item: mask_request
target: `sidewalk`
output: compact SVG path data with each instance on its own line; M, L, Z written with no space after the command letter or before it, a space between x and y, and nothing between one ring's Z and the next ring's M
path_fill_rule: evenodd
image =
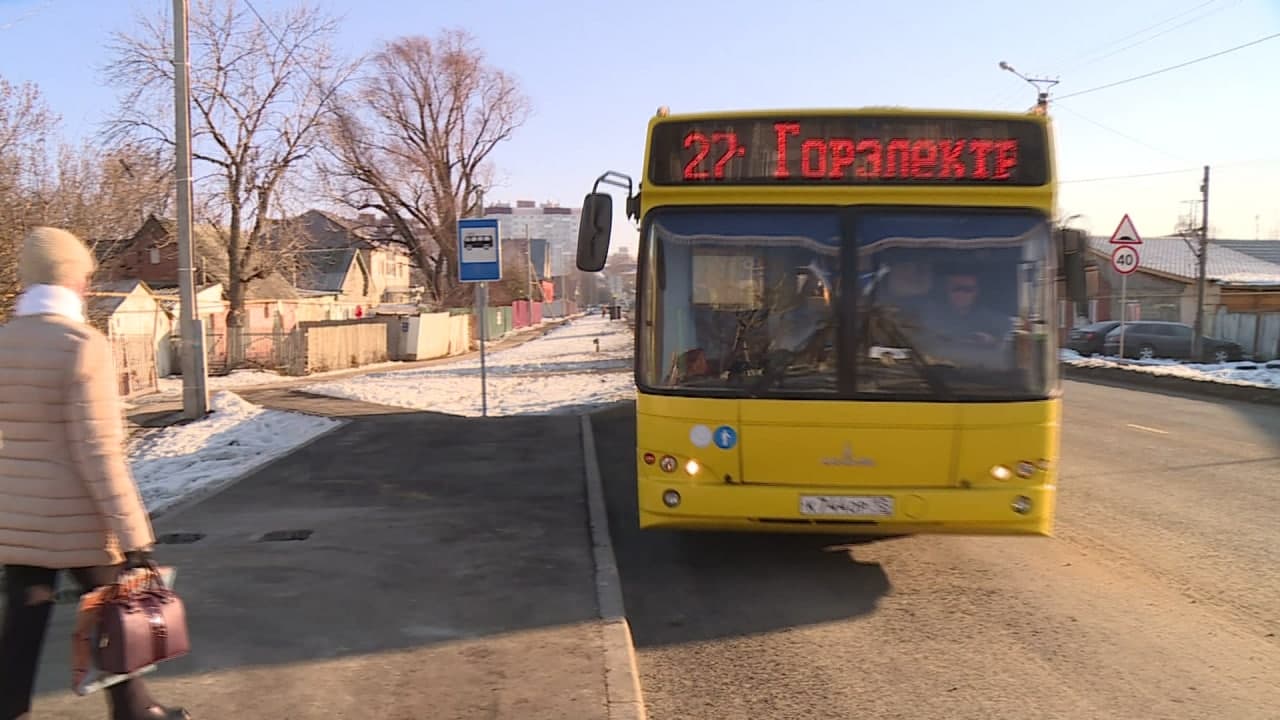
M156 533L200 533L194 544L160 544L156 560L178 567L177 587L188 606L193 655L163 666L151 682L159 699L185 705L197 720L266 719L366 720L471 718L585 720L607 717L604 626L597 604L579 418L570 416L469 419L425 413L358 415L342 428L197 505L159 519ZM73 610L65 605L58 607L43 663L34 716L94 720L105 716L101 696L80 698L68 693L67 650ZM302 531L303 540L262 541L271 531Z
M299 392L302 387L350 377L381 373L408 371L455 363L479 356L478 349L457 355L416 361L406 361L390 365L384 364L316 375L295 377L281 376L279 380L256 385L233 388L233 392L256 404L287 410L295 410L298 397L318 397ZM126 416L131 434L141 428L161 427L180 422L183 403L181 396L167 397L148 395L133 399L128 403ZM580 313L569 317L548 320L539 326L516 331L501 339L487 342L486 353L492 353L513 348L542 337L552 330L586 316ZM382 414L373 407L357 408L353 405L331 416L344 418L350 414ZM270 405L269 400L290 398L279 406ZM404 409L393 409L398 413Z

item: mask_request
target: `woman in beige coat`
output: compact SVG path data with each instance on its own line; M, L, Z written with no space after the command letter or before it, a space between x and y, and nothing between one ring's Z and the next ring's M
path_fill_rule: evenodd
M143 562L154 541L149 517L126 463L122 420L109 340L84 320L84 294L95 265L91 253L74 235L54 228L35 228L24 239L18 270L23 289L11 320L0 328L0 562L4 567L4 616L0 639L0 720L28 718L38 663L50 619L59 570L67 570L84 591L113 582L123 568ZM167 709L153 701L143 682L134 679L107 689L112 720L174 720L190 717L183 709Z

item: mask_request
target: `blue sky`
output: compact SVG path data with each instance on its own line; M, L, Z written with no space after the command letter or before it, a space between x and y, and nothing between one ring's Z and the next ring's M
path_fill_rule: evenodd
M433 34L444 26L471 30L493 63L515 74L533 100L534 116L496 155L502 185L489 193L488 201L528 199L578 205L597 174L610 169L638 175L647 121L660 104L682 111L744 108L885 105L1024 110L1034 102L1034 89L996 66L1003 59L1025 74L1060 78L1054 94L1063 96L1165 67L1280 32L1280 0L1005 0L884 2L800 0L784 3L743 0L735 3L484 0L320 0L321 7L344 17L339 44L350 53L363 52L402 34ZM1213 165L1209 218L1219 237L1280 237L1280 143L1273 142L1280 105L1273 72L1280 67L1279 38L1160 76L1054 103L1059 174L1064 183L1059 203L1064 214L1081 213L1089 231L1109 234L1126 211L1145 235L1167 234L1198 192L1201 165ZM91 132L114 106L114 94L100 80L109 31L130 27L134 11L166 6L170 0L0 0L0 73L10 80L39 83L70 136ZM617 240L632 246L635 232L618 220ZM1182 173L1081 182L1184 169ZM254 0L263 12L286 0Z

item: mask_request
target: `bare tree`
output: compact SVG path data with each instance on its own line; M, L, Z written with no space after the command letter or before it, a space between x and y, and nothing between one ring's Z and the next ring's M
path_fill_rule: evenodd
M63 145L59 150L55 183L42 199L46 221L72 231L93 245L100 258L109 258L117 244L137 231L148 215L165 216L175 199L172 154L130 146L102 149L86 143L80 146Z
M6 317L18 292L17 251L22 235L28 227L42 222L40 196L49 183L47 151L60 119L50 111L37 87L31 84L14 85L0 76L0 319Z
M273 264L261 256L271 223L269 215L288 176L302 168L315 149L324 110L357 66L337 59L331 45L337 21L306 5L297 5L265 19L239 0L194 0L189 19L191 46L192 155L197 168L211 169L210 176L199 179L220 201L228 245L229 348L234 352L240 348L239 335L243 326L246 285L273 272ZM110 135L173 147L171 111L174 82L171 29L167 13L140 18L135 32L115 34L108 78L126 91L120 108L110 127Z
M426 278L429 297L439 305L456 300L456 284L450 270L456 264L456 221L479 208L486 184L491 180L490 154L526 121L531 105L512 77L489 64L468 33L453 29L434 39L419 36L400 38L388 44L372 58L372 72L353 95L335 104L329 129L331 161L325 165L336 198L352 209L380 211L394 226L398 237L410 250Z

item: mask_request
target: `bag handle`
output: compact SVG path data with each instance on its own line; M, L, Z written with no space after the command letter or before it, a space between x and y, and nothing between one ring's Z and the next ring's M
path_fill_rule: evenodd
M129 567L123 567L118 574L115 582L104 588L104 601L110 602L139 593L153 592L157 590L164 591L168 590L162 574L156 563L149 558L140 565Z

